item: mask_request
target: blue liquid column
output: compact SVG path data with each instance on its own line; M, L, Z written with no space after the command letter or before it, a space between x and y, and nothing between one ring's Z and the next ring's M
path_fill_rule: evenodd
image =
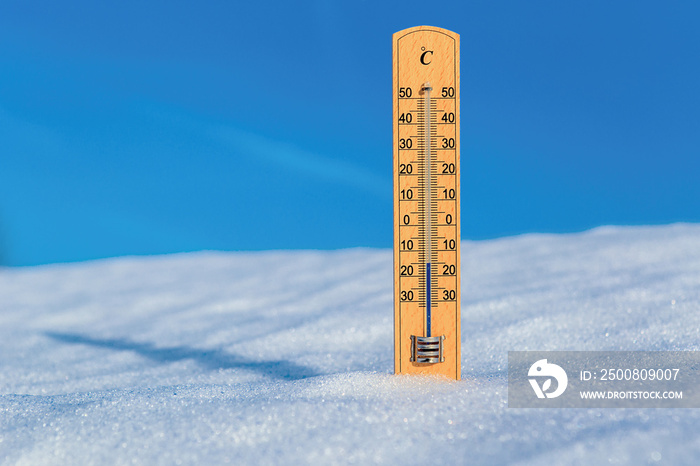
M426 267L426 275L427 280L426 283L426 336L431 338L431 264L427 262Z

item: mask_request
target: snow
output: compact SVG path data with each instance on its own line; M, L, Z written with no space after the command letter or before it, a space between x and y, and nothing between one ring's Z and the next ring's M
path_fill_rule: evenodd
M118 258L92 262L0 270L0 459L6 464L426 464L696 464L700 453L700 412L690 409L515 409L507 407L507 350L700 350L700 225L678 224L658 227L604 227L580 234L536 235L462 243L462 381L393 375L392 255L390 250L299 251L234 253L208 252L163 256Z

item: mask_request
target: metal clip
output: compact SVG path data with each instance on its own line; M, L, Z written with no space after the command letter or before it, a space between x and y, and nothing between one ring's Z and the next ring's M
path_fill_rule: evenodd
M419 363L435 363L444 362L443 349L443 342L446 336L428 337L421 337L411 335L411 361Z

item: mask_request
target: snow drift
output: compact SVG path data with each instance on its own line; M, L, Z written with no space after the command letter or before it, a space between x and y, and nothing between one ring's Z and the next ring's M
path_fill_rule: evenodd
M700 454L700 413L696 410L644 409L552 410L507 408L507 350L700 350L700 225L677 225L659 227L599 228L582 234L525 236L462 244L462 382L393 375L392 252L362 249L325 252L202 253L113 259L93 262L0 270L0 457L7 464L412 464L501 463L548 464L695 464Z

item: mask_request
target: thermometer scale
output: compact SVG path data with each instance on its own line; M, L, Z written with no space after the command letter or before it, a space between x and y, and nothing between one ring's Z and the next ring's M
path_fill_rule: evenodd
M459 88L459 34L440 28L421 26L399 31L393 35L394 236L395 370L396 374L438 374L456 379L460 379L460 277Z

